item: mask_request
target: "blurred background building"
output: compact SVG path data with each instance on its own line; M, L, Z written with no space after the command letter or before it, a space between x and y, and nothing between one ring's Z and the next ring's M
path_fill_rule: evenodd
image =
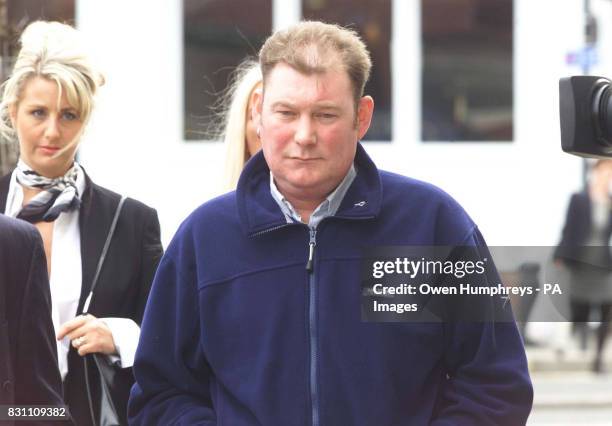
M372 52L375 70L366 90L376 98L375 120L364 144L380 167L435 183L459 200L478 223L490 245L554 245L557 241L569 193L581 186L581 160L559 152L558 77L580 73L585 40L584 1L521 0L168 0L91 2L83 0L0 0L2 72L7 73L17 34L26 23L37 18L56 19L76 23L92 47L93 56L108 78L79 154L82 163L97 181L149 202L159 210L166 244L189 211L221 190L223 146L212 137L217 95L224 89L231 69L248 55L254 56L269 32L305 18L322 19L352 26L362 35ZM612 76L612 55L606 55L612 40L606 21L612 20L612 0L591 0L591 8L599 23L596 61L590 68L592 73ZM124 176L128 171L134 178L126 182Z
M198 205L220 193L223 183L223 146L215 138L215 116L219 110L218 95L225 89L231 69L248 56L254 56L269 33L305 18L335 22L355 28L369 45L374 63L373 75L365 91L376 99L374 122L364 144L379 167L431 182L453 195L477 222L490 245L553 246L558 242L569 195L583 186L583 160L561 153L558 116L558 78L585 72L612 77L612 0L223 0L107 0L103 2L82 0L0 0L0 76L5 76L15 52L16 35L32 19L55 19L75 23L91 46L94 59L108 78L79 154L80 162L99 184L122 191L157 208L161 219L163 241L166 246L182 220ZM544 401L563 401L554 395L546 400L546 390L559 392L572 374L560 367L556 352L534 352L533 368L543 373ZM547 423L545 409L539 424L612 424L612 398L603 398L602 423L579 414L585 423L575 423L567 416L573 406L565 400L566 414L553 407L559 420ZM0 166L6 172L16 157L15 149L4 144L0 146ZM579 376L578 394L595 383L590 377ZM612 394L608 381L600 382L602 394ZM563 371L560 380L545 373ZM569 370L581 372L583 365Z

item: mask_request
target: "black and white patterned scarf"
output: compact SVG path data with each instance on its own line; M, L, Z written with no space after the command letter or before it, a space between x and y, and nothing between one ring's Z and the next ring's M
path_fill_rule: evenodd
M33 188L42 189L42 191L34 196L22 209L16 217L32 223L36 223L41 221L52 222L63 212L78 209L80 205L80 199L76 185L76 181L79 171L79 167L76 162L63 177L55 178L49 178L42 176L26 165L23 161L19 160L16 171L17 182L23 186Z

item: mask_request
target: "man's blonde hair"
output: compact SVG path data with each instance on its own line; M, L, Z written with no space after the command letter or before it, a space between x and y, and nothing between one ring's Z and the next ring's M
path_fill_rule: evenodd
M259 53L259 58L265 86L265 82L274 67L279 63L285 63L303 74L323 73L340 65L347 73L352 85L354 101L356 106L364 92L364 88L371 71L371 59L367 48L356 32L338 25L325 23L317 21L303 21L286 29L278 31L268 38Z
M20 38L21 47L11 75L2 86L2 96L0 104L0 135L10 141L15 141L17 136L10 119L11 108L18 106L25 85L32 77L41 77L57 83L59 91L58 104L64 91L68 102L77 112L80 120L86 124L91 114L94 103L94 96L98 87L104 83L104 78L92 66L81 43L81 35L73 27L57 22L37 21L27 26Z

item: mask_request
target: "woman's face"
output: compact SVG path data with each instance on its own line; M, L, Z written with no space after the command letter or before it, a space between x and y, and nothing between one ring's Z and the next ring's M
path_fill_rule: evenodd
M11 110L11 120L16 131L20 147L20 157L26 164L41 175L51 178L62 176L73 164L78 144L74 143L76 138L80 136L83 124L76 109L68 103L65 93L59 98L59 89L56 82L42 77L34 77L26 82L18 102Z
M257 153L261 148L261 141L257 134L257 127L252 118L252 113L253 95L257 90L261 91L261 82L255 86L251 92L249 99L249 103L247 109L245 128L245 132L247 156L247 160Z

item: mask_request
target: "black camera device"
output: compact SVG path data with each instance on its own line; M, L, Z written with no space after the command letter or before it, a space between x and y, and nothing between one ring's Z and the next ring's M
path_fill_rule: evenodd
M575 76L560 79L559 83L560 101L560 119L562 148L565 152L584 157L607 158L612 157L612 81L606 78L593 76Z

